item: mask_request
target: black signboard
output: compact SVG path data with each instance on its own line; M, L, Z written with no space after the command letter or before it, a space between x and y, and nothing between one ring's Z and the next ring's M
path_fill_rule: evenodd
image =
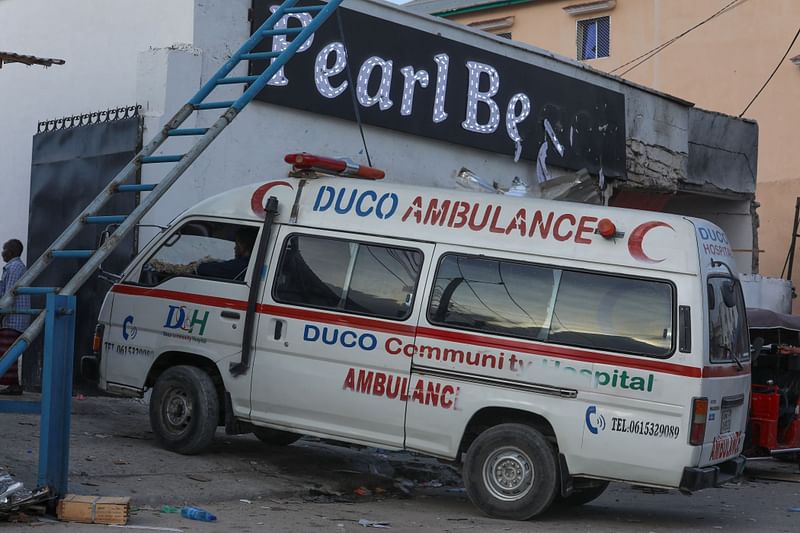
M625 121L623 94L536 66L400 24L340 7L257 96L259 100L350 120L356 120L354 99L364 123L504 154L531 160L546 158L548 165L577 170L583 168L610 176L622 176L625 169ZM254 31L268 18L275 0L253 0L252 23ZM285 48L287 37L278 36L265 40L258 52ZM309 22L310 14L285 15L282 23L294 28ZM251 74L261 73L269 65L266 61L251 61ZM350 93L355 84L356 98Z

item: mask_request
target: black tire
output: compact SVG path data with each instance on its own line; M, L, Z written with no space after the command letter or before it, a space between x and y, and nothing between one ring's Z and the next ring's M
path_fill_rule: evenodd
M574 489L573 493L566 497L558 497L558 503L565 506L578 506L586 504L594 500L604 493L610 483L606 481L594 486Z
M206 372L197 367L181 365L172 367L163 372L157 379L151 397L149 410L151 426L160 445L169 450L188 455L200 453L207 449L213 440L219 419L219 398L214 383Z
M262 442L270 446L287 446L300 439L302 435L270 428L255 426L254 425L252 433Z
M472 502L487 515L505 519L526 520L542 513L551 505L558 491L559 481L556 453L552 446L539 431L527 425L514 423L507 423L490 428L479 435L468 449L462 473L467 494Z

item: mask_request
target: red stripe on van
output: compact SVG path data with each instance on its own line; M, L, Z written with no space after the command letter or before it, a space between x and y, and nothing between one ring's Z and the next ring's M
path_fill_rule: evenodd
M259 304L256 312L288 318L346 326L374 331L412 336L417 335L428 338L458 343L464 343L526 353L539 356L550 356L584 362L616 366L696 378L730 376L737 375L736 366L705 367L704 369L658 360L619 356L549 344L495 338L478 334L424 327L419 327L364 317L306 309L264 304ZM183 302L241 310L246 310L247 305L246 301L183 292L128 285L114 285L111 290L116 293L174 300ZM745 365L748 373L750 365Z
M389 333L411 336L415 336L415 327L410 325L351 315L272 305L260 304L256 307L258 313L281 316L279 317L312 321ZM184 302L247 311L247 301L175 291L128 285L116 285L112 287L112 292L123 294L134 295L173 300Z
M257 312L264 314L277 315L281 317L346 326L374 331L399 334L414 337L416 328L414 326L398 323L386 322L375 319L345 314L324 312L320 311L264 304L257 305Z
M700 368L677 364L659 360L609 355L609 354L571 348L558 345L538 343L514 340L501 339L475 334L423 327L419 327L416 332L419 336L452 342L465 343L496 348L505 350L522 352L539 356L550 356L590 363L595 363L672 374L682 376L700 378L702 373Z
M111 291L115 293L181 301L182 302L241 310L246 310L247 306L246 301L241 300L218 297L175 291L120 284L112 287Z
M718 365L704 367L702 375L704 378L725 377L734 377L747 375L751 373L751 367L749 363L742 363L742 369L739 368L737 364L720 366Z

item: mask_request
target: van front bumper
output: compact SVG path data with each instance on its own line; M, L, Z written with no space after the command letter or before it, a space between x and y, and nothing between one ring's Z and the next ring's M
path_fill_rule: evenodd
M725 462L711 466L701 467L685 467L683 473L679 488L682 492L693 492L707 488L718 487L726 483L733 482L739 480L743 473L746 462L744 456L739 456Z

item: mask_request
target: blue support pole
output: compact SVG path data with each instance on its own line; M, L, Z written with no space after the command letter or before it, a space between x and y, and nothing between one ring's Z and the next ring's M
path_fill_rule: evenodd
M72 295L60 295L49 293L47 297L41 408L38 487L49 486L58 498L67 494L68 484L69 444L74 348L76 297Z

